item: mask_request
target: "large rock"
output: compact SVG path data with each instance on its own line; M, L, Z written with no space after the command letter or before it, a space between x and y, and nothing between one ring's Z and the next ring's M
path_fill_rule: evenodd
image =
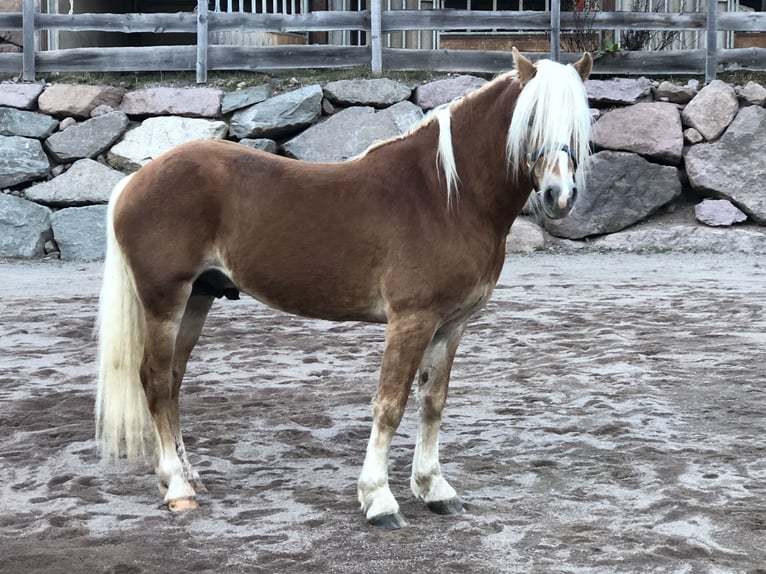
M281 94L233 113L230 123L229 131L232 136L240 139L244 138L261 137L272 138L294 133L312 124L320 118L323 93L320 85L313 85Z
M697 88L689 84L684 86L680 86L668 81L664 81L659 84L655 91L655 99L662 101L666 101L678 104L686 104L697 94Z
M107 160L113 166L123 171L134 171L160 155L181 144L190 141L220 139L225 137L227 129L226 123L219 121L171 116L146 119L136 128L127 132L121 141L112 147L107 154Z
M35 202L58 207L69 207L103 203L107 203L114 187L125 175L91 159L81 159L73 164L69 170L49 181L38 184L26 189L23 193L27 199Z
M437 80L418 86L415 90L413 101L423 109L427 110L435 108L450 102L467 94L481 87L487 83L486 79L468 75L463 75L455 77Z
M644 77L636 79L618 78L607 80L587 80L585 83L586 92L590 103L599 106L624 105L632 105L648 99L651 97L652 82Z
M269 97L271 90L269 86L265 85L257 85L226 93L223 98L221 106L221 114L228 114L236 110L264 101Z
M723 136L715 142L698 144L690 148L685 157L686 170L692 187L703 194L729 199L760 225L766 225L766 193L765 189L766 167L766 109L755 106L742 108Z
M129 122L128 117L122 112L116 111L95 117L70 127L49 137L46 141L46 147L53 157L60 163L65 163L84 158L94 158L105 151L124 134Z
M377 112L373 107L355 107L347 108L332 116L325 121L311 127L283 145L283 149L287 155L299 159L318 162L340 162L359 155L373 143L403 134L416 122L423 118L422 109L410 102L401 102Z
M747 105L755 105L763 107L766 106L766 88L760 84L753 81L750 81L739 90L739 96Z
M12 83L4 82L0 84L0 106L4 106L28 110L33 109L37 106L37 101L44 88L43 84L29 83Z
M506 240L506 252L511 253L531 253L545 248L546 235L543 229L538 225L526 217L518 217L513 223Z
M106 248L106 221L107 205L93 205L91 206L66 208L55 212L51 219L51 224L54 238L59 247L62 260L96 260L104 257Z
M611 150L628 151L675 164L680 164L683 150L683 131L678 109L674 104L661 102L654 103L641 103L604 113L592 128L591 140L597 147Z
M699 221L707 225L717 227L728 226L746 221L747 217L743 212L727 200L716 200L706 199L695 206L695 218Z
M543 218L545 228L553 235L570 239L576 239L619 231L644 219L681 195L681 185L678 168L650 163L638 155L624 152L604 151L593 155L589 161L589 171L585 188L581 190L574 211L567 217L557 220Z
M39 141L35 139L12 136L0 136L0 188L12 186L28 181L39 179L47 175L50 169L50 163Z
M82 119L90 118L90 112L99 105L107 105L116 109L122 99L124 93L122 89L110 86L100 86L73 84L54 84L47 87L38 98L38 108L43 113L59 117L65 117L70 116Z
M8 107L0 107L0 135L9 136L19 136L40 139L44 139L51 135L58 126L59 122L52 117L34 112L21 110Z
M684 109L681 114L684 125L697 129L707 141L715 139L722 133L735 117L739 108L738 99L733 87L720 80L714 80L698 93Z
M641 228L622 231L596 239L589 244L590 248L603 251L656 252L676 251L741 252L758 254L766 252L766 233L759 230L743 228L735 229L723 229L697 225L673 225L659 228L649 225ZM576 242L563 241L559 246L565 248L577 248Z
M125 94L120 105L119 109L130 116L158 116L167 115L191 117L216 118L220 115L223 96L223 91L217 88L199 87L193 88L157 87L142 89Z
M378 78L376 79L360 79L332 81L325 84L323 88L324 96L334 104L348 107L353 106L371 106L377 108L383 108L408 99L411 94L411 89L402 83L386 78Z
M11 258L29 258L42 257L44 253L44 244L51 238L51 211L47 208L14 196L4 194L0 194L0 257Z

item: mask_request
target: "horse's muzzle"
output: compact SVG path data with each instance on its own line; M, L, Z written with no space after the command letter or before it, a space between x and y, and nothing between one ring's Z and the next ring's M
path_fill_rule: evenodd
M577 194L577 189L574 187L567 189L557 185L550 185L539 192L542 209L547 217L553 219L560 219L568 215L572 210Z

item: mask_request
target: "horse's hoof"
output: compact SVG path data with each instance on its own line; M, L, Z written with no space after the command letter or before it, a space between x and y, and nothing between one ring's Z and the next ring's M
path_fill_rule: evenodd
M393 514L384 514L372 517L373 518L368 519L368 523L376 527L379 527L388 530L397 530L409 525L409 524L402 514L397 512Z
M196 509L199 507L194 496L189 497L185 497L173 499L167 501L167 505L168 509L172 512L179 512L183 511Z
M427 502L427 506L430 511L440 515L454 515L463 513L463 506L459 498L455 498L448 500Z

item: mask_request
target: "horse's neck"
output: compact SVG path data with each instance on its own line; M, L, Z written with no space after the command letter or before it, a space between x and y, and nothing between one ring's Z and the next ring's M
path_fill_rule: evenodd
M485 217L491 219L491 224L505 233L524 204L531 189L527 176L518 172L518 166L509 166L506 152L507 136L514 107L520 91L518 84L507 75L498 79L452 107L452 139L458 175L461 183L458 188L457 210L472 208L479 211Z

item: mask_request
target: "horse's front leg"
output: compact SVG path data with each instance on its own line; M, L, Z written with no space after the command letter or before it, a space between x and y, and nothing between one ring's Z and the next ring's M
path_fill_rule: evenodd
M429 314L418 313L389 318L386 334L386 344L383 356L379 385L373 404L373 424L365 459L358 483L358 498L362 509L371 524L389 529L397 529L408 524L399 511L399 506L388 485L388 458L391 441L403 415L415 373L435 330L437 319Z
M412 468L411 489L416 497L425 501L429 509L438 514L457 514L462 512L462 505L455 490L442 475L439 462L439 432L442 414L446 401L450 374L454 357L465 327L465 323L447 325L441 328L434 337L424 354L418 373L419 427Z

